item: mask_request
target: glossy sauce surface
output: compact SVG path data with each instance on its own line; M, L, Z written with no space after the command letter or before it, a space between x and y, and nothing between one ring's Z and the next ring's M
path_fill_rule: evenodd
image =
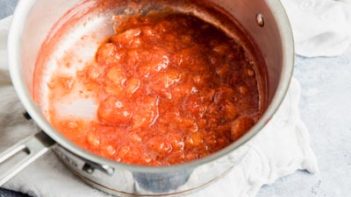
M50 108L48 117L53 126L71 140L83 148L103 157L120 162L153 166L170 165L198 159L220 150L239 138L261 117L257 76L254 65L241 46L219 29L191 15L179 14L163 14L161 15L135 16L122 20L113 36L103 43L97 51L95 61L78 72L73 77L60 74L52 77L49 84L50 94ZM92 112L86 112L88 119L67 117L60 115L56 106L65 98L73 100L72 93L91 97Z

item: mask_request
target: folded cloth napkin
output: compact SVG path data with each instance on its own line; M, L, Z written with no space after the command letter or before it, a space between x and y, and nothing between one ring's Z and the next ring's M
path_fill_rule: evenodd
M253 139L241 148L248 148L248 153L241 162L236 165L230 173L220 180L201 191L193 194L193 196L215 196L219 194L225 196L251 197L256 195L261 186L265 184L270 184L280 177L290 174L297 170L306 170L312 173L318 172L317 162L309 143L309 134L299 115L298 104L300 93L300 87L298 81L293 78L288 94L279 110L270 123ZM351 25L350 12L347 8L351 1L317 0L283 0L292 24L296 42L297 53L306 56L332 56L341 54L351 43L349 24ZM105 196L105 194L91 188L84 184L67 170L57 159L53 153L49 153L27 168L5 185L5 187L35 196ZM21 132L36 129L32 123L24 121L20 114L24 111L6 77L0 77L0 115L1 135L6 137L0 138L0 147L17 137L16 135ZM10 19L0 22L0 76L7 76L6 58L2 55L6 54L5 37Z
M300 55L308 57L323 56L337 56L342 54L351 45L351 0L281 0L286 10L292 26L296 47L296 53Z

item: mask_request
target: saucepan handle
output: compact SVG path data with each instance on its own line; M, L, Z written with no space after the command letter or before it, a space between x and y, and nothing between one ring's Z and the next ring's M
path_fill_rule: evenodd
M19 142L11 147L0 154L0 186L1 186L12 178L22 170L34 161L44 154L49 151L51 147L56 143L43 132L40 132L27 138ZM25 153L25 156L19 161L15 161L15 156L21 153ZM11 167L1 168L2 165L10 166Z

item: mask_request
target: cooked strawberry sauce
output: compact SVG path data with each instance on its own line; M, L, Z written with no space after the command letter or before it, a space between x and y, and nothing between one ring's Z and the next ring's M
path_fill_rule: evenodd
M80 90L80 94L86 94L91 96L96 107L91 119L68 118L60 115L54 107L50 108L49 119L53 126L76 144L89 151L106 158L124 163L155 166L160 166L176 164L198 159L220 150L239 138L257 121L260 115L259 102L259 94L256 75L258 75L243 48L219 29L191 15L173 14L138 16L129 17L121 22L113 35L97 49L95 61L78 72L72 77L61 75L53 76L49 85L50 93L50 106L55 106L60 99L76 90L77 84L83 84Z

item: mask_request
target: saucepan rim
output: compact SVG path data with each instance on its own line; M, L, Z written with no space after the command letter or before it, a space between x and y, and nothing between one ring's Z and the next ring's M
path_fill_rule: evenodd
M282 65L282 72L280 76L280 81L274 96L271 102L260 120L241 138L225 148L204 158L177 165L152 167L121 163L106 159L88 152L82 149L63 137L60 133L55 131L41 114L40 110L33 101L31 96L26 87L24 79L22 75L20 56L21 56L21 36L27 16L36 0L19 1L12 22L8 39L8 51L11 79L18 96L27 111L40 128L48 135L60 145L74 154L91 162L119 169L127 170L135 172L158 173L181 170L194 168L217 160L229 154L240 147L260 132L271 119L280 106L286 95L292 78L294 61L294 44L292 30L286 13L280 1L264 0L270 8L278 26L278 30L280 34L282 43Z

